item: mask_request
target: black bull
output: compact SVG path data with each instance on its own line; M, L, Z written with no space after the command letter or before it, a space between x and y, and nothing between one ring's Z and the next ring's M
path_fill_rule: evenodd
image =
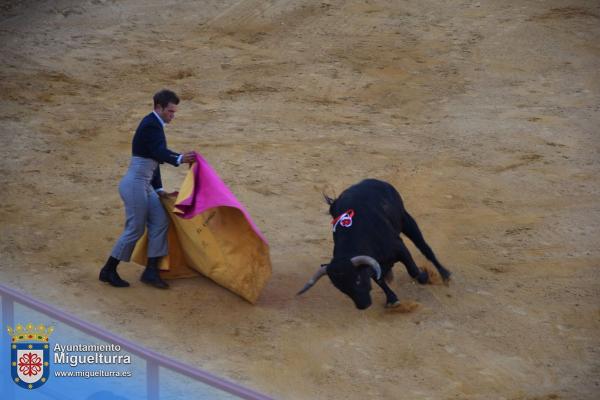
M327 274L333 285L352 299L358 309L367 309L371 304L371 277L381 287L386 296L386 307L393 307L399 304L398 298L385 282L392 277L391 269L396 262L400 261L405 265L409 275L421 284L429 283L428 271L419 269L402 240L400 234L406 235L436 268L444 281L448 281L451 273L442 266L425 240L416 222L405 209L401 197L394 187L388 183L373 179L367 179L346 189L337 199L325 198L330 206L329 211L332 217L334 246L333 257L329 264L324 264L298 294L302 294L315 284L323 275Z

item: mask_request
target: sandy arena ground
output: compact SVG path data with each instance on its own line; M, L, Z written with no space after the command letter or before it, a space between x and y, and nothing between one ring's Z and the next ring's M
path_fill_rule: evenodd
M600 392L600 3L594 0L501 1L431 0L384 1L300 0L152 0L0 1L0 156L0 281L138 342L281 399L597 399ZM124 290L100 284L96 277L123 225L123 210L116 186L128 163L132 133L140 119L151 110L151 94L163 87L173 88L183 99L176 119L166 130L172 150L198 150L214 165L270 240L274 274L256 307L203 278L173 281L171 290L161 292L138 282L143 267L127 263L119 270L134 285ZM383 293L374 288L374 306L361 313L325 279L300 299L294 294L332 252L331 232L321 192L337 193L366 176L393 182L442 262L454 273L451 285L414 285L400 264L393 287L406 306L400 312L383 309ZM187 169L162 168L167 189L176 190ZM413 254L421 266L427 263L415 249ZM196 336L175 336L184 328Z

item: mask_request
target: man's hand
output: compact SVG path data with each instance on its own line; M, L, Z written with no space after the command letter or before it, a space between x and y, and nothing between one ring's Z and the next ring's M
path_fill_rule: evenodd
M191 164L196 161L195 157L195 153L193 152L185 152L182 158L182 163L186 163Z

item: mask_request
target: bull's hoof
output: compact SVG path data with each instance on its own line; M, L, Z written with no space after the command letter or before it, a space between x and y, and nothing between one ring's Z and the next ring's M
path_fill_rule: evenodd
M440 274L444 282L445 283L447 284L450 280L452 274L450 271L446 270L442 270L441 272L440 270Z
M418 283L423 285L429 283L429 275L426 270L422 270L417 277L417 279Z
M399 300L394 301L396 302L390 302L386 303L385 308L396 308L400 306L401 304Z

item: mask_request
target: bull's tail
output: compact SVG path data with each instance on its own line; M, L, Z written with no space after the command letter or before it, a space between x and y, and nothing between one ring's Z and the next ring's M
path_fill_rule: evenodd
M403 221L403 227L402 231L415 245L428 260L432 262L442 277L446 282L450 277L450 272L445 268L441 264L437 259L434 253L425 240L414 218L405 210Z

